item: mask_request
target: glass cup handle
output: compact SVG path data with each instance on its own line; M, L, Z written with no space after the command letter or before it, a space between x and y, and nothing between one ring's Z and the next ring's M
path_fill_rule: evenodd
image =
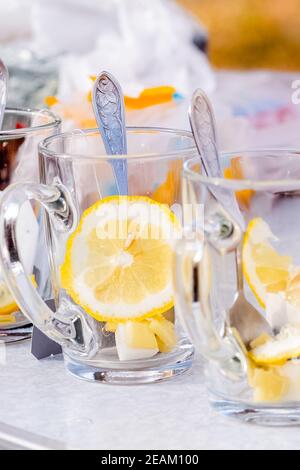
M222 337L216 330L213 323L211 309L209 300L210 280L210 262L208 252L208 247L205 241L197 241L184 238L177 243L176 252L175 283L175 299L176 311L184 328L198 351L209 361L217 363L222 373L228 378L239 381L244 378L247 370L247 363L242 351L234 337L230 334L226 334Z
M0 262L4 278L16 300L20 308L27 318L53 340L77 353L82 356L90 356L96 348L93 331L84 315L76 309L63 315L58 312L53 312L41 298L24 268L17 243L17 222L22 205L29 200L36 200L45 208L49 215L53 226L56 231L68 233L77 225L77 213L67 189L59 182L50 186L32 183L10 185L1 195L0 208Z

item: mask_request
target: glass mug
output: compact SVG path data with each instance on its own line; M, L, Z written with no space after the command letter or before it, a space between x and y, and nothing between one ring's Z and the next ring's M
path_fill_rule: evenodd
M48 336L62 345L67 369L76 376L93 381L116 383L146 383L162 380L182 373L190 368L194 348L183 334L174 317L172 276L173 246L181 232L179 221L171 209L181 200L181 173L183 161L197 155L191 133L160 129L130 128L128 132L128 156L107 157L98 130L76 131L51 137L42 142L39 148L40 184L19 184L5 190L1 203L1 259L7 281L25 315ZM52 312L37 293L29 278L19 253L16 237L16 226L20 207L30 199L38 201L45 209L47 245L51 265L53 293L56 309ZM128 195L120 195L115 164L121 161L127 172L128 182Z
M300 153L296 151L267 149L223 154L221 160L225 178L210 178L202 174L198 160L192 159L184 164L183 189L183 207L190 208L185 219L185 236L176 246L176 277L175 298L178 315L195 346L205 358L206 377L211 401L214 407L227 415L235 416L244 421L270 425L283 425L300 422L300 224L298 215L300 210ZM235 305L236 318L232 320L231 310L236 300L239 286L243 289L247 301L267 320L269 327L247 320L247 304L240 299ZM239 206L236 210L229 201L233 194Z
M38 171L38 143L45 138L60 131L60 119L47 110L12 109L6 108L2 128L0 132L0 192L16 181L22 181L26 179L37 179ZM46 276L46 272L35 255L38 242L38 226L31 203L27 203L22 209L21 217L22 223L22 228L18 230L17 236L21 239L23 256L27 271L34 272L36 277ZM7 342L13 342L20 339L14 331L10 334L9 329L23 326L28 324L28 319L22 314L8 290L2 275L0 281L0 330L6 330L1 339Z

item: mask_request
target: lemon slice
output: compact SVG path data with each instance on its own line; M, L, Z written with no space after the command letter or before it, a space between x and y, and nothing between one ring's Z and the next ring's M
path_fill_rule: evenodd
M5 282L4 281L0 281L0 315L9 315L19 310L19 308L9 290Z
M74 301L93 317L100 321L115 321L138 320L160 314L173 307L172 269L174 240L180 235L181 230L180 225L172 212L165 206L147 197L139 196L112 196L98 202L85 211L77 228L67 242L65 260L61 267L61 278L62 286Z
M277 366L285 364L289 360L300 357L300 329L287 324L276 337L270 338L262 344L256 347L251 351L249 353L250 358L258 365L263 366L269 366L267 365Z
M250 222L246 231L243 246L243 269L244 275L250 287L256 298L262 307L266 309L266 299L268 293L274 293L283 292L286 290L290 276L290 272L292 268L292 257L280 255L270 244L269 240L276 240L267 223L260 218L256 218Z
M5 282L2 280L0 280L0 316L3 315L4 317L0 319L1 322L5 321L5 315L11 315L11 314L19 311L20 310L11 293ZM30 276L31 281L35 288L37 285L34 274ZM11 322L12 318L11 318L7 320L7 321Z

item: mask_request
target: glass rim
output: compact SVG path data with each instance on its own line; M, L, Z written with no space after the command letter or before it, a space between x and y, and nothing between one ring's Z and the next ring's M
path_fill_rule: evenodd
M51 121L47 123L34 126L26 127L18 129L14 129L0 130L0 139L4 137L19 137L33 133L39 132L45 130L59 127L61 123L61 119L55 114L50 110L46 108L38 109L9 107L5 109L4 114L24 116L36 116L40 114L44 114L50 117Z
M168 152L159 152L130 154L126 155L117 155L117 159L151 159L160 157L163 158L174 158L180 155L187 157L191 157L198 153L192 133L189 131L176 129L146 126L129 126L126 128L128 133L142 133L146 134L157 133L175 135L191 139L192 145L186 148ZM90 128L88 129L75 129L72 131L61 133L48 137L39 143L39 152L47 157L52 157L73 160L83 160L87 161L89 160L93 161L99 159L106 160L111 156L107 154L93 155L86 156L81 154L75 155L55 151L50 149L49 146L53 141L71 136L84 136L100 134L99 128Z
M300 179L293 178L279 179L231 179L215 177L210 177L204 174L201 174L191 169L190 164L201 163L200 156L199 159L193 158L188 160L183 163L183 175L192 181L201 183L207 186L221 187L222 188L236 191L252 189L255 190L260 191L264 190L269 191L276 187L283 187L288 189L294 187L298 187L300 190ZM300 157L300 148L273 148L265 147L267 148L262 148L232 151L224 151L220 152L221 159L227 157L247 155L265 153L270 153L284 156L285 155L296 155Z

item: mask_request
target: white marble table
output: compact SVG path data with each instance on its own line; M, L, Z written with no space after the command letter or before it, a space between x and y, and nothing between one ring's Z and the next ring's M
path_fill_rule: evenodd
M203 380L201 364L197 360L192 372L168 382L144 386L116 386L84 382L66 373L61 356L39 362L29 354L29 342L7 346L5 363L0 365L0 388L1 394L0 421L0 447L9 448L27 447L36 448L51 448L110 449L249 449L300 449L300 442L297 430L293 428L265 428L244 424L217 414L209 405Z

